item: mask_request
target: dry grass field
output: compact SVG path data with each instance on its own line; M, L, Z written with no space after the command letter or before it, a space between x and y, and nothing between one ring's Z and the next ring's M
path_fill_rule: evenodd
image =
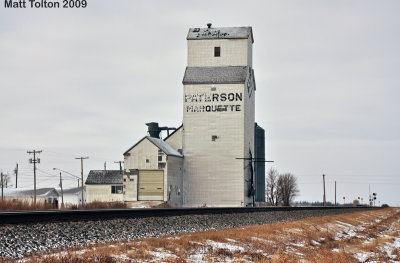
M85 248L70 249L63 251L55 251L50 254L36 256L21 260L28 263L39 262L198 262L322 262L326 263L371 262L400 262L400 209L396 208L385 209L306 219L297 221L278 223L268 225L243 227L218 231L184 234L159 238L148 238L131 242L100 245L91 245Z
M37 202L35 206L31 201L23 200L15 200L4 198L2 201L0 198L0 212L11 211L37 210L43 211L46 210L51 210L55 209L52 205L45 202ZM83 205L85 206L79 205L72 205L68 204L62 209L69 209L67 210L76 209L108 209L127 208L126 204L123 202L116 202L112 203L106 202L93 202Z

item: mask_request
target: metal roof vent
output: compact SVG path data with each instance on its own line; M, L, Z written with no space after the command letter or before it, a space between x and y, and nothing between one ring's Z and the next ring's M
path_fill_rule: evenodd
M211 28L212 24L213 23L207 23L207 27L210 28Z

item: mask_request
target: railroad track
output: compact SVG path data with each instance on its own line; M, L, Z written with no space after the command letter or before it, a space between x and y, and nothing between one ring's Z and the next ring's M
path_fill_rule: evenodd
M34 223L79 221L85 221L105 219L130 218L166 217L171 216L198 215L227 214L237 214L263 212L292 211L302 211L339 210L347 210L350 212L355 210L378 209L370 207L319 207L255 207L223 208L153 208L131 209L110 209L88 210L59 210L35 211L0 212L0 225L9 224Z
M225 229L253 225L261 225L286 221L299 220L304 218L325 216L374 209L365 207L252 207L250 208L173 208L139 209L87 210L34 211L8 212L0 213L0 262L4 259L10 259L21 258L42 251L48 251L56 249L64 249L70 247L79 247L97 243L121 242L149 237L156 237L186 233Z

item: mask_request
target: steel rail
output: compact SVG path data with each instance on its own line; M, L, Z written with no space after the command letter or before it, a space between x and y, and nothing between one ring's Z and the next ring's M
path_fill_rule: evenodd
M222 208L152 208L130 209L109 209L87 210L58 210L36 211L0 212L0 225L5 224L37 223L61 221L85 221L102 220L122 218L135 218L158 217L193 215L222 214L248 213L263 212L286 211L303 211L326 210L335 210L342 209L346 210L371 209L376 209L378 208L366 207L245 207L234 208L228 207Z

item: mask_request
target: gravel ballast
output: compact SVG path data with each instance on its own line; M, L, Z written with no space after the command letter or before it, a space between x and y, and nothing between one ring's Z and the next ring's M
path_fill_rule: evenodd
M28 255L50 250L84 246L88 244L103 243L115 241L128 241L148 237L157 237L174 234L231 228L249 225L261 225L284 221L288 221L297 220L310 217L317 217L329 215L339 214L363 210L361 209L352 209L310 210L261 212L226 214L192 215L160 217L140 218L127 218L104 220L40 223L0 225L0 258L21 258Z

